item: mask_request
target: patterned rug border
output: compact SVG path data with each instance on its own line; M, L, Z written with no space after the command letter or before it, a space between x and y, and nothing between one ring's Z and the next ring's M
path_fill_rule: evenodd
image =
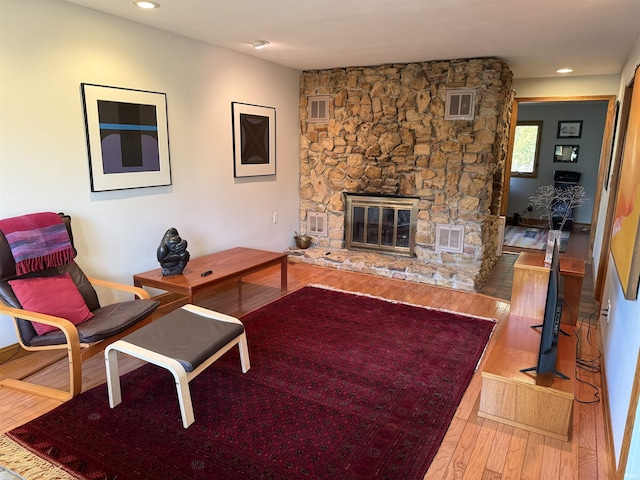
M4 434L0 434L0 465L6 468L28 480L76 480L85 478L67 471L64 467L53 462L42 458L37 455L27 446L23 445Z
M489 317L477 316L446 309L435 308L423 305L391 299L385 297L377 296L361 292L357 292L338 288L322 284L308 284L307 286L329 290L333 291L361 296L384 301L395 304L400 304L432 311L440 312L482 320L489 321L497 324L497 319Z

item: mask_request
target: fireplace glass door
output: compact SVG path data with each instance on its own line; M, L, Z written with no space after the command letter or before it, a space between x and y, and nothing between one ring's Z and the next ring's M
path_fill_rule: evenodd
M379 197L348 195L347 199L346 232L346 248L374 250L412 255L415 244L414 236L416 227L417 207L417 199L400 197Z

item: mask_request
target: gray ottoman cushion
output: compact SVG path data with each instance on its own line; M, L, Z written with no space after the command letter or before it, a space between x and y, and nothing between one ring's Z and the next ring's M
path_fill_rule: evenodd
M178 309L126 336L122 340L146 349L177 360L182 365L186 372L191 372L224 346L244 332L244 325L212 319L182 309Z

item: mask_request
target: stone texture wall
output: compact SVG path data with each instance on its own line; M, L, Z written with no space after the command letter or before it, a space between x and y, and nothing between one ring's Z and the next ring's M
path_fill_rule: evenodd
M494 266L502 183L513 94L511 87L512 74L507 65L498 58L483 58L302 72L301 80L300 113L301 124L300 157L301 230L305 231L306 212L328 212L329 237L314 237L311 248L291 257L295 260L470 290L480 287ZM420 198L415 258L344 251L344 192L416 196ZM446 91L452 88L476 88L476 115L474 121L444 120ZM465 225L464 253L454 254L435 251L435 224ZM318 124L306 122L309 95L330 95L329 124Z

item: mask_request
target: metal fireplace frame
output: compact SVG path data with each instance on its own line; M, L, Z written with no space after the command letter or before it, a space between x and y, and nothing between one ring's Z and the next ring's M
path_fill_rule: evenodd
M353 250L362 250L410 256L415 255L418 208L419 198L411 197L401 197L350 193L345 195L345 248ZM353 220L360 216L355 214L355 209L361 209L362 221ZM388 218L393 211L393 217L392 221L384 222L384 217ZM401 218L409 214L409 219ZM375 239L371 238L375 235Z

